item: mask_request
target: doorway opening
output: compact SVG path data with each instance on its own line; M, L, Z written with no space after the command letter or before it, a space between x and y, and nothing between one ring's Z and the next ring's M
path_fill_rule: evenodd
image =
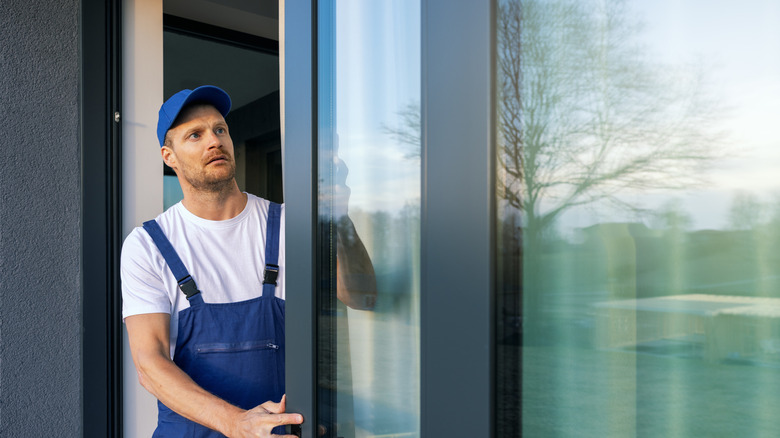
M183 89L193 89L202 85L215 85L225 90L231 96L232 108L226 119L235 148L236 170L236 179L240 189L277 203L283 203L280 125L279 61L278 42L274 40L172 15L167 14L163 16L164 30L163 36L164 70L164 100ZM164 182L164 209L168 208L182 199L181 188L173 170L163 164Z

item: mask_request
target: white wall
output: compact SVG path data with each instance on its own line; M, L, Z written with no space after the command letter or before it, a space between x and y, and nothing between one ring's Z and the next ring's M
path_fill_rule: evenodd
M161 213L163 209L163 175L158 141L156 135L157 114L163 98L163 18L162 2L158 0L124 0L123 5L123 109L122 113L123 181L123 232L125 236L135 227ZM126 331L124 337L124 437L150 437L156 425L157 416L156 399L140 386L127 343Z

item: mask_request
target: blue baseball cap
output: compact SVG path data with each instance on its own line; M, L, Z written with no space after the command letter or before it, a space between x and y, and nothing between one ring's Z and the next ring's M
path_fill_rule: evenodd
M157 129L157 135L161 147L163 146L166 134L173 124L183 107L188 104L196 102L203 102L213 105L225 118L229 112L231 107L231 100L229 96L225 91L218 87L209 85L205 85L195 88L194 90L186 89L178 92L168 99L160 108Z

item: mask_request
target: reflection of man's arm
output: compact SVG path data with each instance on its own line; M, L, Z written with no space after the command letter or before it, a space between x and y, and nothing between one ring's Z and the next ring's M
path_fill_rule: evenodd
M352 309L369 310L374 309L377 295L376 280L373 266L367 251L348 215L343 215L337 225L337 298Z
M339 300L349 307L360 310L374 310L377 296L376 280L373 265L367 251L347 213L351 190L346 184L346 179L349 171L345 163L336 157L334 165L333 206L336 219L337 239L337 296Z

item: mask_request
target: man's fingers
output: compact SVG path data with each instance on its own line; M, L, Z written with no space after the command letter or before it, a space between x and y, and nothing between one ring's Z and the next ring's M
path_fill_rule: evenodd
M273 414L275 425L278 426L292 424L300 424L304 421L302 415L298 414L294 414Z
M244 430L263 433L266 437L273 427L289 425L301 424L304 420L302 415L297 413L285 413L286 403L286 396L283 396L279 403L268 401L245 413L246 417L248 429ZM276 437L293 437L293 435L270 435Z
M271 401L264 402L259 406L263 408L267 411L274 414L280 414L285 412L286 404L286 395L283 396L279 403Z

